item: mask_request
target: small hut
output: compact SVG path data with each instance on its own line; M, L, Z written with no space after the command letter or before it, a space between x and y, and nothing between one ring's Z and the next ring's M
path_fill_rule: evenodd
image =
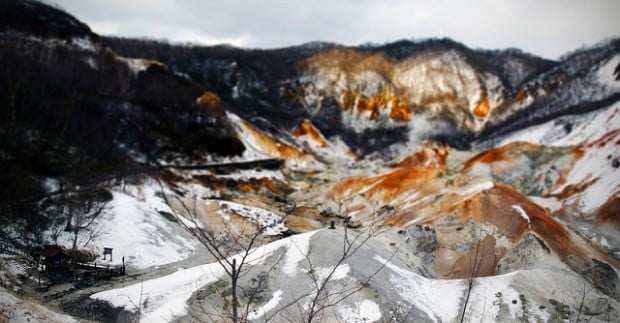
M68 266L72 259L72 256L68 253L66 249L60 246L56 245L49 245L44 248L42 253L44 257L44 263L47 269L55 269L64 268Z

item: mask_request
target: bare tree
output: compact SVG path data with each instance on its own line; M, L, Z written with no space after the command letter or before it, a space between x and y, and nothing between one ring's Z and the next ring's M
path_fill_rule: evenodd
M69 194L68 199L67 221L64 231L73 233L72 244L72 250L76 250L79 239L84 233L88 233L86 241L83 245L85 246L94 238L99 234L93 227L93 224L106 208L108 202L111 198L106 190L101 188L93 188L83 191L79 191Z
M226 313L210 313L203 309L203 313L212 321L223 320L235 322L249 322L250 314L258 292L266 281L259 279L256 286L245 289L239 285L239 279L251 269L248 263L249 257L254 250L262 240L264 232L272 226L255 223L254 231L245 229L240 230L226 221L222 221L219 232L214 225L208 226L200 224L195 199L189 203L185 202L178 198L173 198L166 193L161 181L160 187L164 200L179 223L199 241L225 272L231 283L231 296L230 311ZM342 252L334 265L325 272L319 273L310 258L311 250L304 254L307 266L307 273L312 282L312 288L298 296L291 290L292 297L291 301L279 307L263 318L265 322L272 321L284 314L291 314L290 309L296 307L299 311L298 316L290 315L289 321L298 321L300 316L306 322L313 322L319 320L326 309L332 308L369 285L371 280L385 267L385 263L380 265L378 269L361 282L332 291L328 290L328 284L340 268L372 238L378 234L383 229L372 225L351 235L351 231L344 226L344 235L341 248ZM267 271L267 275L274 270L279 262L279 258L271 264ZM244 307L240 303L240 295L244 296Z
M273 226L256 224L255 230L250 230L247 225L240 231L229 223L222 221L222 231L218 231L213 227L205 227L199 222L195 199L192 206L178 198L173 201L166 193L163 184L159 182L163 198L166 203L179 223L200 242L221 267L230 280L232 284L230 313L224 314L218 314L206 313L213 317L228 319L235 323L247 321L249 306L246 306L244 312L240 313L239 290L238 281L249 269L248 263L249 257L267 229ZM182 212L178 212L177 208L181 208ZM252 293L249 300L253 298Z
M489 242L490 234L483 238L475 233L475 231L472 231L473 239L473 245L470 249L470 252L467 258L468 266L467 292L462 311L460 321L462 323L464 320L473 287L475 283L475 278L479 276L483 263L490 259L487 257L493 256L493 263L495 263L494 244Z
M312 287L310 291L297 296L291 291L293 295L292 301L286 304L276 311L268 318L264 321L269 321L273 319L282 311L287 311L287 307L296 306L298 311L299 317L305 322L321 321L326 310L336 306L369 285L371 280L379 273L394 256L397 251L394 251L391 256L374 271L363 280L350 286L346 286L332 291L328 290L328 284L332 281L338 270L370 240L381 232L383 228L373 225L371 225L366 228L350 235L351 230L344 226L342 247L340 255L333 266L326 273L320 274L310 257L312 250L309 250L305 255L305 260L307 264L306 271L311 280ZM297 321L289 311L290 321Z
M30 72L28 67L22 67L26 65L21 64L16 66L8 65L6 67L6 74L8 89L7 88L8 96L8 114L6 117L7 122L5 127L10 130L14 125L16 121L17 101L19 92L26 83L29 77Z

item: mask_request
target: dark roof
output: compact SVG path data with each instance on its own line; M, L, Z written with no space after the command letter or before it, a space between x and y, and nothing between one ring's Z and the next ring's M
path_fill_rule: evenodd
M63 247L56 245L49 245L44 248L42 254L46 257L53 257L60 254L61 256L66 257L71 257L66 251Z

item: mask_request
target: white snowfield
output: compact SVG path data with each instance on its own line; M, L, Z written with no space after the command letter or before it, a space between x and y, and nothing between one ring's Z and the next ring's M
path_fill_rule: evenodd
M161 211L171 213L170 209L158 195L160 188L154 181L148 181L144 184L137 186L126 186L124 193L122 188L116 188L113 192L113 200L108 203L104 212L92 225L91 229L95 236L89 242L90 232L81 233L78 242L78 247L94 250L102 254L103 248L113 248L113 257L111 262L109 255L104 261L101 257L96 261L103 264L120 265L124 256L127 265L134 268L145 268L162 265L186 259L191 256L200 245L194 238L177 224L167 219L159 213ZM63 232L58 241L61 245L70 246L73 238L72 234Z
M560 274L558 268L521 270L501 275L474 279L466 312L466 317L479 319L485 322L501 317L510 320L522 318L547 320L550 316L541 305L548 300L531 295L557 298L573 290L578 290L582 280L574 274ZM364 263L374 266L383 266L377 279L370 282L380 292L390 291L390 301L395 301L403 310L412 309L417 314L411 317L431 322L452 322L460 319L467 290L467 279L448 280L432 279L420 275L415 267L406 267L405 263L384 258L373 243L364 245L362 253L368 252L374 256L362 256ZM92 295L92 299L106 301L115 306L136 313L140 305L141 322L167 322L188 314L187 302L194 292L221 279L226 279L226 274L217 262L181 270L169 275ZM284 249L282 270L289 278L283 280L290 282L291 276L299 279L307 274L306 257L310 251L309 245L317 239L334 239L327 228L282 239L252 250L247 262L251 266L261 265L278 250ZM376 322L390 319L389 310L381 307L382 300L373 298L372 294L361 290L349 300L336 305L333 312L346 322ZM334 271L329 282L349 284L356 281L355 275L361 271L359 260L353 259L337 267L315 267L319 281L326 279L328 273ZM251 308L249 319L260 321L291 302L288 293L279 287L273 290L263 303Z
M186 302L194 292L204 286L216 281L225 275L224 270L218 262L212 263L178 271L172 274L121 288L105 291L92 295L90 298L107 301L116 307L120 307L135 313L138 309L138 304L141 298L141 322L168 322L176 316L182 316L187 314ZM308 246L308 241L316 231L279 240L258 248L253 249L246 260L247 264L251 266L261 264L274 252L280 248L286 248L287 252L285 257L284 268L297 268L297 263L303 259L307 250L298 246ZM263 310L268 310L269 306L263 306ZM241 255L230 257L240 259Z

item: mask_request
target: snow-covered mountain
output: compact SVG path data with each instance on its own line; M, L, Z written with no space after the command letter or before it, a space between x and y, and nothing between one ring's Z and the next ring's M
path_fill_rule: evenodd
M320 42L274 50L248 50L224 46L190 47L140 40L100 37L73 16L33 0L0 3L0 65L7 69L0 81L0 164L3 168L0 197L0 321L229 321L236 316L239 321L412 322L617 321L620 304L620 219L620 154L620 41L615 38L550 61L516 50L473 50L452 40L402 41L383 45L348 47ZM98 279L94 277L116 266L125 266L124 275ZM100 254L105 248L114 250L114 256ZM53 264L54 256L68 259Z

